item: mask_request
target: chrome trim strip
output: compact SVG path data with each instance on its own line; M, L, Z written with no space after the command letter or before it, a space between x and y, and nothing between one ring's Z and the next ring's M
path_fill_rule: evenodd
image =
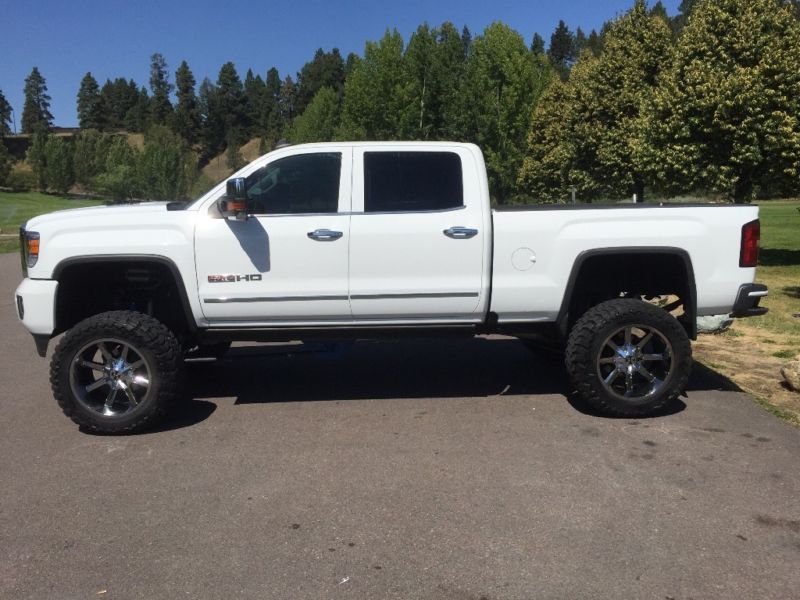
M329 296L295 296L273 297L246 297L230 298L226 297L210 298L206 298L202 301L207 304L234 303L271 302L313 301L330 301L337 300L344 301L348 300L348 296L344 295L331 295Z
M349 296L353 300L390 299L405 299L444 298L462 298L479 297L479 293L475 292L455 292L453 293L406 293L384 294L356 294Z
M309 217L333 217L360 216L383 215L427 214L456 212L467 209L465 204L460 206L443 209L438 209L411 211L378 211L374 212L358 211L327 212L323 213L248 213L248 217L257 218L264 218Z

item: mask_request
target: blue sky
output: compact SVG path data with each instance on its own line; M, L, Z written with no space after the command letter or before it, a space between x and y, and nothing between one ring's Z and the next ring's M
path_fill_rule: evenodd
M272 65L278 68L282 77L295 74L320 46L327 50L337 46L345 57L350 52L363 53L364 41L379 39L387 28L396 28L406 39L423 21L435 26L449 19L459 28L467 24L475 37L491 22L499 20L519 31L529 44L534 32L540 32L547 41L560 18L573 30L579 26L588 31L631 7L633 0L439 0L405 0L389 2L350 0L285 0L281 2L233 0L133 0L128 2L117 0L0 0L0 88L14 109L17 128L22 111L24 79L36 65L46 79L56 126L77 126L76 96L81 78L89 70L101 84L108 78L126 77L146 86L149 75L149 56L157 51L165 55L172 77L180 61L186 59L199 84L205 75L214 81L223 62L233 61L242 77L249 67L263 76ZM670 14L676 13L680 0L663 0Z

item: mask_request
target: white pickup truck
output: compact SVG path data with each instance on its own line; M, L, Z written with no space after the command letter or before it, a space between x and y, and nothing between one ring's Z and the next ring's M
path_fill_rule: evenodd
M393 336L411 330L422 335L502 333L522 337L546 337L565 346L566 366L576 390L598 409L619 415L646 415L677 399L687 385L697 316L727 314L739 317L763 314L758 302L768 291L754 282L759 240L758 208L749 206L627 205L549 206L491 209L483 155L476 145L457 143L384 142L315 144L284 147L261 157L192 203L155 203L69 210L33 218L21 230L23 281L15 293L18 315L44 357L50 338L65 332L52 357L51 380L54 395L64 412L82 427L101 433L135 431L155 422L178 400L185 354L223 352L231 342Z

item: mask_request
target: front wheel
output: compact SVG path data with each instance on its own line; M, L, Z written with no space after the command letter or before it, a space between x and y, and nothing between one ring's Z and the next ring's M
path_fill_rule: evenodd
M566 353L566 366L576 389L585 401L602 412L618 416L632 417L645 416L657 412L676 400L686 387L692 362L691 347L687 334L678 321L664 310L639 300L629 299L615 299L600 304L587 311L574 326L569 337Z
M134 432L156 423L179 398L183 364L182 353L177 339L162 323L147 315L129 311L113 311L99 314L80 322L67 333L56 348L51 364L51 384L54 396L64 413L79 425L91 431L105 434Z

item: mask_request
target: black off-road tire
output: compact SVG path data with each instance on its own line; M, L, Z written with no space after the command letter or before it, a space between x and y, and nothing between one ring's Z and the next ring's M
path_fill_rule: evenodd
M614 299L600 304L590 309L579 319L570 332L565 355L565 363L575 389L587 403L602 413L622 417L641 417L658 413L676 401L687 385L692 363L691 344L684 328L672 315L662 309L637 299ZM605 342L616 332L623 333L627 328L641 326L657 332L652 338L670 346L669 359L669 369L662 382L650 393L627 398L604 382L600 369L608 376L618 367L607 363L617 360L618 352L610 351ZM661 367L666 373L668 361L662 361ZM646 378L639 376L638 381L646 386ZM624 364L620 364L620 369L626 369ZM624 370L619 376L625 378ZM600 360L606 361L601 367ZM620 363L626 359L619 358Z
M54 396L65 415L87 431L102 434L117 434L138 432L159 422L169 410L177 404L182 394L184 361L180 344L173 333L159 321L147 315L131 311L112 311L99 314L83 320L66 333L56 348L51 362L50 381ZM103 340L114 340L129 345L133 356L146 366L148 383L137 404L130 403L129 411L122 414L106 415L93 409L76 394L71 377L71 368L78 369L82 349L91 348L93 343L112 346L113 342ZM98 377L108 378L103 370ZM92 371L100 371L98 364ZM78 377L73 370L73 378Z

